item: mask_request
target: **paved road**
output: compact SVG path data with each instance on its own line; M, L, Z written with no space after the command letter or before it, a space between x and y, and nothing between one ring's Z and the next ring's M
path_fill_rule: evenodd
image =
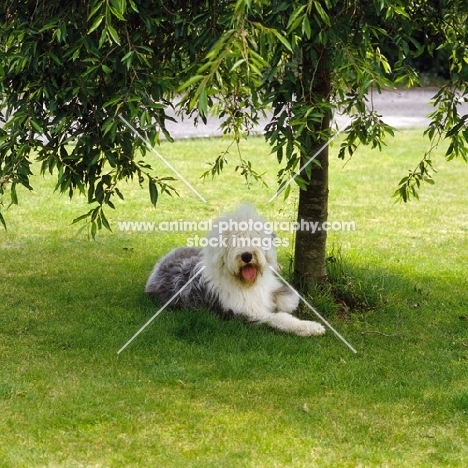
M423 127L427 126L429 120L426 116L435 109L430 103L438 88L422 88L420 89L385 91L381 94L375 93L372 99L373 104L376 110L382 115L385 122L397 128ZM221 135L219 128L220 119L210 118L206 126L202 123L195 127L192 119L186 119L176 124L169 122L167 126L172 136L177 139L190 138L212 137ZM348 116L338 116L337 121L340 126L345 124L348 120ZM267 121L261 121L256 131L261 134ZM461 110L464 114L468 113L468 104L463 104Z

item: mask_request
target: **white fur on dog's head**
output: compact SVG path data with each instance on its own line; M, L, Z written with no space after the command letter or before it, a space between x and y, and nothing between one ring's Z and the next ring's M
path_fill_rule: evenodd
M214 222L213 227L206 237L209 244L203 250L204 263L211 275L220 275L229 276L236 279L245 286L251 286L261 278L266 272L270 273L269 266L277 268L276 250L273 242L274 234L266 228L265 222L252 205L241 205L234 213L225 215Z

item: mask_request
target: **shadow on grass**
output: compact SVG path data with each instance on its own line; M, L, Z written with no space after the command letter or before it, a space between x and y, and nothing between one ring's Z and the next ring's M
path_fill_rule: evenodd
M125 252L116 257L114 251L95 260L93 246L87 246L85 254L72 259L74 263L73 274L69 274L66 266L52 256L48 274L19 274L14 278L15 288L7 292L6 303L15 310L14 320L0 319L3 334L26 337L53 350L84 350L114 354L158 311L160 306L149 299L142 289L153 264ZM363 336L362 332L369 328L394 334L394 330L408 329L396 339L416 340L422 330L414 331L419 316L424 322L436 306L433 302L448 305L447 300L461 308L466 300L462 288L448 300L446 296L447 284L436 278L424 277L413 278L392 272L379 270L373 267L364 268L344 259L339 251L331 253L328 259L330 283L323 288L312 291L307 298L314 307L341 332L356 347L364 347L377 340L378 336ZM191 352L196 349L200 359L212 362L213 358L246 360L247 355L253 356L247 363L255 369L255 359L262 361L262 357L319 353L329 357L339 349L340 354L347 355L348 351L329 331L325 337L306 339L282 333L264 326L244 323L237 319L226 321L207 311L164 311L123 353L132 356L141 352L148 356L155 353L160 359L164 353L192 361ZM305 307L301 307L298 316L316 321L316 316ZM436 318L449 331L454 324L452 317ZM465 325L457 319L455 334ZM252 374L247 366L243 366L247 375Z

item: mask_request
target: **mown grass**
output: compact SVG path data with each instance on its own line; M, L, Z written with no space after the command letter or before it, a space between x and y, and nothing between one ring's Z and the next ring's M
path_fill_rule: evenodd
M120 355L116 352L157 310L143 293L144 283L156 259L174 247L184 245L190 232L119 232L117 221L208 220L242 202L252 200L267 219L293 221L297 202L296 193L285 201L266 202L275 191L275 166L262 139L253 139L242 145L243 155L252 159L269 184L268 191L255 184L249 190L228 168L218 180L199 182L204 160L212 160L227 144L221 140L183 141L162 146L161 151L209 201L204 205L180 183L181 198L161 198L157 211L150 207L147 194L134 185L122 188L127 198L108 216L114 232L100 232L97 242L91 242L69 222L87 209L82 199L69 200L52 193L53 179L37 177L34 181L35 193L21 193L21 205L7 212L8 232L0 232L1 283L0 332L0 467L129 467L152 466L183 467L432 467L436 466L465 467L468 461L468 386L467 255L466 164L440 162L435 186L424 187L420 201L407 205L395 204L391 196L399 179L416 163L425 146L419 131L401 131L381 154L364 148L346 165L332 158L329 220L356 221L356 231L329 233L329 246L336 287L349 306L356 299L356 309L346 311L324 294L310 300L359 352L355 356L329 331L325 337L306 339L235 321L224 322L207 312L165 312ZM280 261L287 267L292 253L292 237L283 233L290 241L290 247L279 250ZM167 170L155 160L161 174Z

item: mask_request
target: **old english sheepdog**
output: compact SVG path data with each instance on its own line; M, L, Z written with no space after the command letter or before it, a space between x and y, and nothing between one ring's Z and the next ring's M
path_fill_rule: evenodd
M188 309L207 308L226 318L237 316L251 322L263 323L282 331L304 336L323 335L326 329L317 322L301 320L291 314L298 307L299 298L291 288L282 284L270 267L278 271L275 243L275 235L251 205L240 206L234 213L220 218L213 223L213 227L206 237L202 248L184 247L175 249L161 259L155 266L146 284L146 292L166 303L175 296L169 307Z

